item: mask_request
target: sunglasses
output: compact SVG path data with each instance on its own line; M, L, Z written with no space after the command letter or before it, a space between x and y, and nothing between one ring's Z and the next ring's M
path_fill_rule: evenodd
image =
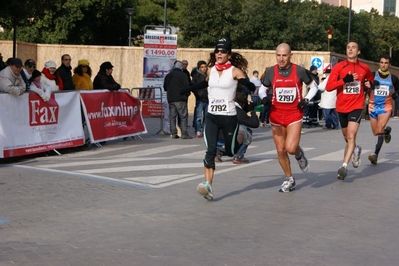
M81 65L82 68L88 68L88 66L86 65Z
M34 69L36 69L36 65L27 65L27 68Z
M215 48L214 53L217 54L220 52L223 54L227 54L229 52L225 49L216 49Z

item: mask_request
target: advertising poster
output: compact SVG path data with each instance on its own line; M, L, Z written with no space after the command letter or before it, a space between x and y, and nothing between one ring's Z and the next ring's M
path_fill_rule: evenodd
M147 116L144 114L151 114L151 116L158 116L162 118L162 112L165 118L165 105L162 103L167 101L166 94L163 90L163 85L165 75L169 73L173 68L173 64L177 58L177 35L173 34L165 34L161 33L146 33L144 36L144 48L143 71L143 87L160 87L162 90L155 90L155 99L147 100L142 100L142 110L143 116ZM169 124L165 125L165 129L169 130ZM168 123L168 120L163 122Z
M80 107L79 93L75 92L53 93L49 102L44 102L38 94L31 92L17 97L13 95L0 93L0 158L14 157L44 152L59 149L75 147L84 145L84 135L83 131Z

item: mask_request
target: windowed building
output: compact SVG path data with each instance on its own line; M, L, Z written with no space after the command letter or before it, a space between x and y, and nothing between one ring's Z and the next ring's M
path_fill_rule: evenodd
M324 3L337 6L344 6L349 8L351 1L352 3L352 10L358 13L363 12L369 12L372 8L377 9L380 15L387 13L391 14L399 17L399 0L315 0L320 3ZM284 2L288 2L290 0L283 0Z

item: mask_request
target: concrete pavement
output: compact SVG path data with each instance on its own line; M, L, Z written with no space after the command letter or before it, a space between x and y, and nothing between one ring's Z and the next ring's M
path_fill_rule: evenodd
M205 151L202 139L183 140L155 134L159 129L159 119L145 119L149 133L142 136L143 140L112 141L100 148L92 147L64 151L62 156L53 155L2 161L0 165L0 265L223 265L396 265L399 233L397 222L399 218L397 203L399 199L397 188L399 184L397 168L399 160L398 143L399 119L391 119L392 135L391 143L383 145L378 165L371 165L367 158L375 143L368 121L362 120L357 143L363 147L362 164L356 170L350 165L346 181L339 181L336 177L343 155L344 142L340 130L304 129L301 144L310 162L310 170L303 174L292 156L291 163L297 187L292 193L279 193L278 189L284 180L282 172L277 160L269 127L254 130L254 140L246 156L252 162L247 165L233 165L229 157L217 166L214 184L215 200L210 203L196 193L196 186L203 178L202 159Z

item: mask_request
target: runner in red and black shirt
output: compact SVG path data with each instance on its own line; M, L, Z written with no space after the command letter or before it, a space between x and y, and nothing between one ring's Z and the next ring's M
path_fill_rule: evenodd
M344 180L347 174L347 165L352 156L352 161L353 167L357 168L361 162L360 156L362 148L356 144L356 137L360 124L362 113L364 108L365 94L365 90L370 89L373 81L373 76L368 66L358 60L358 56L360 53L360 49L358 43L354 41L348 43L346 48L347 60L341 62L334 66L331 72L326 88L327 91L337 90L336 110L338 114L344 138L346 142L344 158L342 167L338 171L338 179Z
M281 187L280 192L291 192L295 187L295 180L292 176L290 162L288 154L294 155L302 171L305 172L308 170L308 162L303 151L299 145L301 133L302 125L303 110L311 99L315 96L318 90L317 85L304 68L290 62L292 57L291 48L287 43L282 43L277 46L276 51L276 56L277 64L268 69L262 81L263 86L259 90L259 96L265 105L269 100L266 96L266 87L273 92L270 114L270 122L272 126L272 133L278 155L278 159L286 177ZM303 82L308 86L309 91L305 98L302 97L302 92Z

